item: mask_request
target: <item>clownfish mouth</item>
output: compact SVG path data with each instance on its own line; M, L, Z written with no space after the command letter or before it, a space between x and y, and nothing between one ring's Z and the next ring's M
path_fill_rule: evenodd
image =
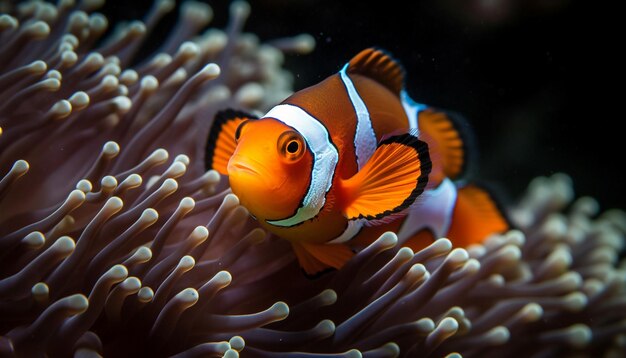
M247 173L256 175L260 174L252 168L244 164L240 163L230 163L228 167L228 171L231 172Z

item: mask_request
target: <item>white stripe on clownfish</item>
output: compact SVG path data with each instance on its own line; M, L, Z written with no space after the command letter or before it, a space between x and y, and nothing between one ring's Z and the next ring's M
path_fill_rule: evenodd
M359 233L363 226L363 220L349 220L346 228L342 234L334 239L331 240L325 243L328 244L337 244L347 242L353 238Z
M424 191L420 197L416 202L409 210L408 215L398 232L398 238L402 241L414 235L421 230L426 228L431 229L436 239L442 237L448 232L450 227L453 211L456 204L457 194L457 190L455 185L450 179L445 178L437 188Z
M302 200L301 204L294 215L288 218L277 220L266 220L269 224L282 227L288 227L297 225L318 215L325 203L325 197L332 185L332 181L338 160L338 152L331 140L328 132L324 125L317 119L298 106L287 104L281 104L272 108L263 118L273 118L292 128L302 135L311 151L313 158L313 167L310 174L310 182L307 192Z
M345 87L357 117L357 121L354 142L358 168L360 170L367 162L377 148L377 141L375 133L373 129L369 112L364 102L358 93L353 83L346 72L350 64L346 64L340 72L340 77Z
M423 104L418 103L411 99L406 90L401 90L401 102L406 114L408 118L409 126L410 130L413 131L415 136L419 136L418 119L419 112L420 112L427 108L427 106Z

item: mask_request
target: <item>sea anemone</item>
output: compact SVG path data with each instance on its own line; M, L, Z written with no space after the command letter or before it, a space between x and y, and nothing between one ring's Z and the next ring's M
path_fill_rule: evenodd
M246 2L233 2L227 30L205 29L213 13L205 3L183 2L178 23L157 53L139 61L135 58L142 44L165 13L175 8L171 1L157 1L143 20L121 25L103 41L108 19L95 11L102 1L61 1L56 5L33 0L14 7L4 4L0 18L0 264L0 356L123 356L138 355L288 357L503 356L624 356L626 352L626 287L625 262L621 257L626 229L626 214L616 209L598 215L598 204L591 198L574 199L571 180L563 174L534 180L518 203L507 208L517 230L486 238L484 244L460 249L443 237L418 253L401 245L404 239L389 231L359 253L341 269L311 280L302 273L288 243L260 230L228 188L228 181L214 171L204 171L204 145L214 113L230 106L262 111L285 98L291 91L291 75L281 67L284 54L310 52L315 44L307 34L262 43L253 35L240 32L250 9Z

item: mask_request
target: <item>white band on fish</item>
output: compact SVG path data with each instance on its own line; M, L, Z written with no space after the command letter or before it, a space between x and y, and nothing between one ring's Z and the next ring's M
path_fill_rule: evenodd
M406 114L408 118L409 128L414 131L414 136L419 136L418 119L418 114L422 111L427 108L427 106L413 101L405 90L401 90L401 101Z
M327 129L314 117L299 107L288 104L274 106L263 118L273 118L296 130L303 136L313 155L313 166L309 188L299 207L294 215L288 218L279 220L267 220L268 224L284 227L288 227L296 225L313 218L319 213L325 203L325 197L332 185L332 180L338 160L338 152L331 140Z
M347 71L349 64L346 64L340 72L341 79L345 86L351 102L354 108L357 118L356 131L354 139L355 151L359 171L363 167L376 150L377 146L377 141L375 133L373 129L369 112L364 102L358 93L353 83L347 74Z
M334 239L325 243L328 244L337 244L347 242L353 238L359 233L363 226L363 222L360 220L349 220L346 228L342 234Z
M424 229L427 228L431 230L436 238L444 237L448 231L450 227L458 193L455 185L449 178L445 178L437 188L424 191L417 201L409 210L408 216L398 232L398 238L402 242Z

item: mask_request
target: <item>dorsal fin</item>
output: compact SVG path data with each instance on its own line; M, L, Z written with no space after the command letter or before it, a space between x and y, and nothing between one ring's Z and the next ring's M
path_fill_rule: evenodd
M383 50L375 48L369 48L360 52L349 61L347 71L349 73L360 74L375 80L386 87L399 96L404 84L404 70L401 65Z

